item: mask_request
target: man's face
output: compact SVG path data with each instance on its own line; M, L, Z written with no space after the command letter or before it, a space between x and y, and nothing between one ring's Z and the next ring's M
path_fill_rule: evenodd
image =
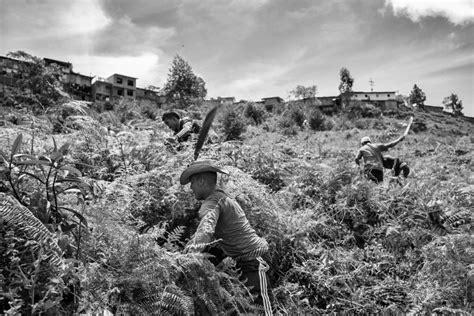
M194 174L190 179L190 183L191 183L190 187L194 194L196 199L198 200L202 200L205 199L205 183L204 179L200 177L196 177Z

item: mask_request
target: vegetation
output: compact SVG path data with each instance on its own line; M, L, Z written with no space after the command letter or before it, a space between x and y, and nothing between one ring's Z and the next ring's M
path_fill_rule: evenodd
M21 51L7 53L7 56L21 61L17 79L17 85L20 89L13 94L14 103L25 103L33 105L38 109L44 110L58 101L61 97L60 77L61 75L60 70L52 65L46 67L44 60Z
M424 110L424 103L426 99L426 96L424 92L415 84L409 96L409 100L410 104L418 106L419 108Z
M453 93L449 96L444 98L443 103L445 107L446 110L450 111L456 116L463 116L462 112L463 108L462 102L457 95Z
M265 116L265 109L263 105L252 103L248 103L245 108L245 113L244 111L245 116L251 119L256 125L260 125L263 121Z
M240 139L242 134L245 130L246 125L241 114L234 109L230 108L225 111L223 115L222 122L223 132L225 136L225 140L236 140Z
M176 55L173 60L172 65L169 71L168 79L164 87L165 94L181 108L186 108L191 105L193 98L203 98L207 95L207 91L205 87L205 83L203 79L195 75L190 65L180 56Z
M297 85L297 86L294 90L290 91L290 95L292 95L298 100L309 98L313 98L316 96L317 90L317 86L315 85L307 87L301 85Z
M409 109L383 113L376 107L360 104L331 117L297 106L280 113L265 113L265 122L259 125L247 107L232 107L219 112L212 126L221 138L204 145L200 157L217 159L232 175L219 177L219 184L239 202L256 231L268 240L271 250L271 279L278 309L282 315L357 314L447 314L468 315L472 310L472 197L473 125L461 118L440 113L414 112ZM120 314L225 315L258 313L247 290L239 280L234 261L228 258L219 263L208 254L184 254L182 249L197 227L199 205L188 189L178 184L179 175L193 159L193 143L183 143L175 147L163 142L170 130L158 119L164 110L126 100L114 103L105 111L96 111L99 106L84 102L52 103L47 113L35 114L20 108L0 107L1 114L22 117L18 122L4 121L0 136L0 314L78 314L110 312ZM353 161L361 136L369 135L374 142L392 140L405 130L406 117L414 115L413 130L391 153L408 162L413 171L407 179L393 179L387 170L385 182L378 186L362 178ZM256 123L247 126L244 113ZM202 112L206 113L212 105L203 103ZM305 118L311 129L300 128Z
M339 72L340 78L340 83L338 88L341 94L342 101L343 105L343 107L347 106L349 103L352 91L352 87L354 83L354 79L351 75L349 70L347 68L343 67L342 67Z

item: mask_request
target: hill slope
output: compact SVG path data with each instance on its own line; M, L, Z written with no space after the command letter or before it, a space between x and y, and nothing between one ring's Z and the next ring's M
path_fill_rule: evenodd
M245 108L237 108L238 117L248 125L240 140L224 142L226 109L222 109L214 127L220 138L204 147L201 157L215 158L232 173L220 179L220 184L240 202L257 232L266 237L271 246L274 292L280 312L287 315L343 312L468 313L472 307L472 219L474 180L472 173L474 125L461 119L439 114L420 112L385 113L372 118L342 114L324 118L331 130L317 131L301 128L294 122L290 134L280 124L290 112L266 113L262 124L253 125L242 114ZM32 288L15 275L15 258L21 257L25 266L42 261L19 250L21 255L4 255L1 273L11 291L0 302L2 310L63 312L112 310L132 313L202 314L253 310L250 301L228 259L215 268L208 259L181 254L183 243L196 229L196 203L188 189L179 185L179 175L192 159L192 144L183 144L179 150L162 142L170 133L159 119L163 110L140 104L121 102L111 111L98 111L94 104L71 102L50 109L40 116L19 109L1 108L5 119L0 132L0 144L7 162L18 133L23 134L23 142L16 152L28 154L39 159L25 165L25 157L17 156L18 170L6 163L2 170L2 191L17 197L54 233L63 250L64 270L54 270L47 264L42 265L42 275L57 275L54 285L41 277ZM388 141L400 136L409 115L415 116L413 129L404 141L390 151L391 155L400 157L410 165L412 171L408 179L392 179L387 170L385 182L378 186L363 179L353 161L361 137L368 135L375 141ZM93 189L60 194L52 200L53 184L46 186L30 175L40 176L49 164L39 154L57 158L58 147L67 142L71 145L62 152L61 164L77 169L60 169L72 173L81 172L80 182ZM0 247L7 247L9 227L0 226L0 231L5 238ZM61 216L51 218L52 204ZM186 114L202 117L199 108ZM54 287L56 295L44 290ZM67 173L63 181L72 181ZM27 269L32 276L38 270ZM75 212L61 212L68 207Z

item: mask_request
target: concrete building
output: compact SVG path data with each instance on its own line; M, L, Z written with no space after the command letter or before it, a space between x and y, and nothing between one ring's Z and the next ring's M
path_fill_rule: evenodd
M235 102L235 97L218 97L217 100L221 103L219 104L226 105L233 105Z
M383 109L394 109L398 108L398 102L396 98L396 91L374 91L368 92L358 91L354 91L351 95L350 103L357 103L362 102L369 103L382 108Z
M424 105L424 109L427 111L431 112L442 113L444 112L444 107L440 106Z
M127 97L135 99L136 95L136 82L137 78L119 74L114 74L106 79L106 82L112 84L111 97Z
M275 106L281 105L285 100L278 96L274 97L269 97L263 98L261 99L266 108L272 108Z
M6 90L16 88L18 87L18 81L22 76L22 70L26 62L19 60L3 56L0 56L0 85L1 91L5 92Z
M92 87L92 99L95 101L109 101L111 100L112 92L112 84L109 82L105 81L105 79L99 77L98 79L93 82Z

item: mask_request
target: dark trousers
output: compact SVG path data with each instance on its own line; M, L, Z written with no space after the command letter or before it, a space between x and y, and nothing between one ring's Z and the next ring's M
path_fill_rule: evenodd
M267 273L270 267L267 262L270 262L268 254L262 256L255 259L243 261L237 261L237 266L241 271L241 276L240 278L249 289L252 294L256 296L255 303L263 307L263 310L266 316L273 314L272 309L272 303L274 300L269 279Z
M384 156L383 159L383 164L384 168L393 170L393 175L397 177L398 177L401 173L405 179L410 174L410 169L406 163L401 161L399 158L394 158L390 156Z
M368 179L373 181L376 183L384 182L383 181L383 170L373 168L369 167L367 167L364 169L364 173Z

